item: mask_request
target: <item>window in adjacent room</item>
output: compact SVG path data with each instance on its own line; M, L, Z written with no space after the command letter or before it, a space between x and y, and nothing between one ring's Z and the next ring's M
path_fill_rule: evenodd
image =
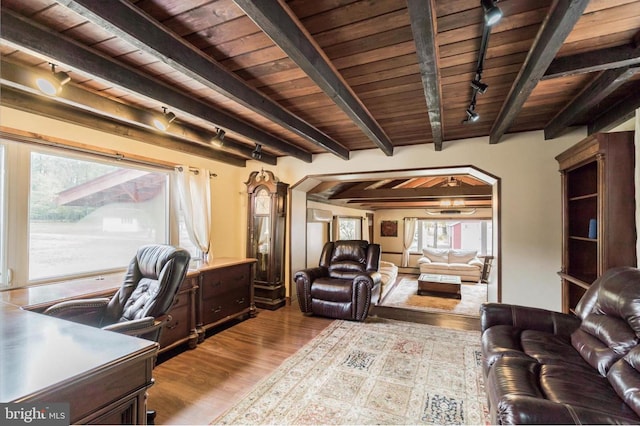
M441 221L422 219L418 219L415 236L410 251L415 253L420 252L425 248L477 250L480 255L492 255L492 224L491 220L441 220Z

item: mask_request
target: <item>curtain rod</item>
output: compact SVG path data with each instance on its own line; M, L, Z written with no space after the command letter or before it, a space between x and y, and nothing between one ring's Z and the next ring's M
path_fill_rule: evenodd
M82 147L79 147L41 138L13 133L2 130L0 133L0 138L20 143L25 143L53 148L70 151L104 159L105 158L118 161L123 161L129 163L141 165L168 170L173 170L175 166L166 164L157 163L140 159L128 158L123 154L118 152L112 153L103 152Z
M197 175L199 174L199 169L198 169L194 167L189 167L189 171ZM209 173L209 178L217 177L217 174L212 172ZM181 172L184 170L182 166L179 166L175 168L175 169Z

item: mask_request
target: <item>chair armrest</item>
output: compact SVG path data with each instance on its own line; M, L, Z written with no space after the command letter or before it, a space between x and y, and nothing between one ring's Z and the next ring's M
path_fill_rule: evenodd
M328 272L327 268L318 267L301 270L295 273L294 280L296 287L299 306L303 313L311 313L312 310L311 305L311 285L313 281L320 277L327 276Z
M94 326L98 326L101 317L108 304L110 299L106 298L94 298L92 299L83 299L73 300L57 303L46 309L43 313L46 315Z
M315 267L313 268L309 268L301 270L296 272L294 276L294 281L297 281L299 278L307 280L311 282L320 277L327 276L328 272L327 268L319 267Z
M363 280L370 280L372 285L372 288L376 285L382 282L382 274L377 271L373 271L371 272L364 273L359 275L354 278L353 282L355 282Z
M417 262L418 265L424 263L432 263L432 261L428 258L424 256L418 259Z
M119 333L137 337L141 337L158 331L165 323L171 319L171 315L166 315L156 319L153 317L146 317L139 319L119 322L102 327L103 330L113 331Z
M516 305L497 303L483 303L480 308L481 332L495 325L508 325L523 329L542 331L558 335L568 336L580 326L581 319L574 315L561 313L544 309Z

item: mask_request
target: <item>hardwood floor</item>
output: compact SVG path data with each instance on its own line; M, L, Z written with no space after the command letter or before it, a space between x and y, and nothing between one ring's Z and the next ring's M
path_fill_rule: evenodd
M331 319L302 315L296 303L275 311L259 310L257 316L240 322L233 322L224 329L210 330L205 340L196 349L180 348L161 355L154 370L155 385L149 390L147 408L157 411L156 424L177 424L206 425L222 414L253 388L256 383L270 374L286 359L312 339L331 323ZM376 307L373 313L381 317L466 329L479 329L478 320L461 317L410 312L400 309Z

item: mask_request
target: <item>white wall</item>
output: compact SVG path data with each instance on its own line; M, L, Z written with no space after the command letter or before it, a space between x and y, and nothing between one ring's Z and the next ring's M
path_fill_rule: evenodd
M340 160L330 154L315 155L311 165L291 158L280 158L276 174L284 181L294 185L306 176L333 173L455 166L473 166L501 179L500 213L502 221L501 226L502 301L557 310L561 310L560 280L557 274L561 265L561 181L555 156L586 136L583 129L550 141L545 141L542 132L532 132L505 136L500 144L490 145L487 138L479 138L449 142L445 142L443 151L435 152L432 145L396 148L393 158L386 156L379 150L354 151L349 161ZM304 266L305 241L304 212L293 210L291 221L291 271ZM305 199L305 193L294 189L291 194L293 199Z

